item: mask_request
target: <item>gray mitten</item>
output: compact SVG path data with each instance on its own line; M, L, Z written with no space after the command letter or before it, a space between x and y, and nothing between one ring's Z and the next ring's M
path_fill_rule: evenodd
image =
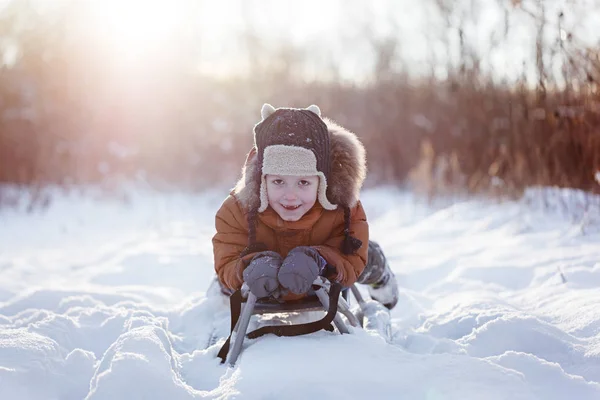
M282 262L282 258L278 253L271 251L266 251L256 254L243 272L243 278L249 289L257 298L267 297L276 293L279 287L279 283L277 279L277 274Z
M278 275L279 282L281 286L296 294L303 294L309 291L314 281L324 269L327 263L317 250L308 246L299 246L290 251L280 267Z

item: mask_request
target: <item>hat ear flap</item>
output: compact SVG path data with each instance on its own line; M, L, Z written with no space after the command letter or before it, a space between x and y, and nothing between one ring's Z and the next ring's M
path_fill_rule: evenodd
M263 121L276 111L274 107L271 105L267 103L266 103L262 106L261 111L261 115Z
M316 105L312 104L314 105L311 105L307 108L305 109L312 112L318 116L321 117L321 112L320 108Z

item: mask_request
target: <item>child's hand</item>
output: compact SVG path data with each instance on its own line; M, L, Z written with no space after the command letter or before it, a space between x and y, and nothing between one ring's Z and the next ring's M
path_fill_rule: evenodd
M271 251L265 251L257 254L252 260L243 272L243 277L245 282L248 286L250 291L258 298L267 297L277 292L279 288L279 283L277 277L282 261L282 257L278 253Z
M309 291L314 281L322 272L327 264L326 260L314 248L307 246L299 246L290 251L280 267L278 275L279 282L281 286L296 294L303 294Z

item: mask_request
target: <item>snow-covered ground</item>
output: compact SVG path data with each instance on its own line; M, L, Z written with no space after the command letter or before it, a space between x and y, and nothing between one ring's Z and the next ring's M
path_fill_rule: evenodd
M600 247L599 200L570 191L532 190L520 202L497 203L478 200L460 201L453 205L428 207L409 193L388 189L365 190L363 200L371 222L371 236L381 244L397 274L402 296L393 313L393 337L390 344L372 332L356 330L349 336L326 332L291 338L266 337L248 341L235 368L221 365L215 355L229 327L227 302L223 298L205 295L213 275L211 240L214 214L226 192L215 190L204 195L168 194L132 190L126 200L99 200L89 196L55 194L48 208L25 212L26 205L0 210L0 399L179 399L202 398L239 399L373 398L380 399L600 399Z

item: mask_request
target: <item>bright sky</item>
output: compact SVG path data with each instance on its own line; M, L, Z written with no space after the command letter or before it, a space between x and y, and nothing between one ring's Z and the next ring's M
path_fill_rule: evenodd
M372 71L374 59L372 38L378 39L391 34L398 38L398 58L409 71L415 74L428 73L432 64L445 65L447 58L456 59L458 55L458 36L455 29L451 34L444 31L444 19L438 15L432 0L417 2L413 0L373 0L368 2L353 0L311 0L295 1L273 0L86 0L90 10L84 29L99 34L115 59L125 63L162 55L155 49L176 43L180 35L193 33L201 61L199 67L204 72L220 75L243 73L247 69L249 57L244 32L256 32L257 55L270 54L286 42L301 48L296 57L305 64L306 73L316 76L323 75L334 65L341 77L351 79L367 75ZM504 15L497 2L478 0L452 3L456 10L451 22L464 21L465 35L473 47L483 55L483 68L493 68L498 75L516 76L521 73L524 60L533 65L535 30L532 18L522 11L512 10L509 18L510 30L504 34ZM558 31L557 14L564 10L564 32L574 31L578 39L590 44L597 44L600 34L600 13L595 11L594 0L546 0L547 41L555 40ZM523 0L524 7L534 11L537 3L532 0ZM58 4L53 0L37 0L46 6ZM445 42L449 40L451 51L448 56ZM260 48L269 50L261 54ZM8 1L0 0L0 6Z
M117 45L125 49L130 49L138 47L151 47L155 41L165 40L176 27L180 20L179 10L167 1L132 1L104 0L91 3L92 13L97 24L95 28L107 32Z

